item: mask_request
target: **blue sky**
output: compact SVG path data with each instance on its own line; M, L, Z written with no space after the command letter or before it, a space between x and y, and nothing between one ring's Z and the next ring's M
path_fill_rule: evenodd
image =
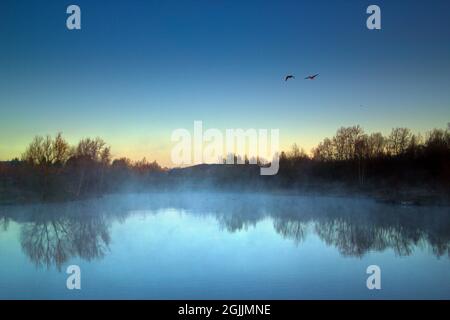
M179 127L192 130L193 120L202 120L205 128L280 128L281 147L286 148L296 141L308 151L326 136L331 136L338 127L359 124L369 132L380 131L386 133L394 126L406 126L416 131L425 131L434 127L445 127L450 120L450 1L361 1L357 0L315 1L111 1L59 0L47 1L1 0L0 8L0 160L19 155L34 135L61 132L73 143L85 136L101 136L111 145L115 156L128 156L134 159L145 157L170 165L171 132ZM79 4L82 14L82 31L66 30L66 7L71 4ZM371 4L380 5L382 15L382 30L371 31L366 28L366 7ZM294 73L298 78L285 84L283 76L288 73ZM303 80L305 75L321 73L316 81Z

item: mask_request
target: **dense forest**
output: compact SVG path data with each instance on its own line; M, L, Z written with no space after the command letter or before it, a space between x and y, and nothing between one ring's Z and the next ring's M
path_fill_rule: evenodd
M280 170L276 176L260 176L259 165L250 165L247 159L243 165L201 165L185 168L167 169L145 159L134 162L126 158L112 159L110 147L100 138L85 138L72 147L59 133L54 137L36 136L20 157L10 161L0 162L0 204L37 201L60 201L96 197L108 193L188 190L192 191L208 189L237 191L274 192L280 191L300 192L354 193L371 195L385 201L419 204L433 202L448 203L450 195L450 129L433 129L424 135L414 134L408 128L394 128L387 137L380 133L366 134L360 126L341 127L332 138L326 138L308 154L294 144L289 151L280 153Z

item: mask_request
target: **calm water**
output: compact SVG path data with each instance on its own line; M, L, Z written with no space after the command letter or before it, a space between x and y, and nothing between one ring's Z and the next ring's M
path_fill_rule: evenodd
M267 196L247 194L222 194L198 193L173 196L165 194L115 196L75 203L0 207L0 298L50 299L109 298L176 299L276 299L345 298L372 299L387 298L450 298L450 208L434 207L405 207L380 204L371 200L324 197ZM66 290L66 267L73 264L80 265L82 290ZM382 290L367 290L366 285L366 267L373 264L380 265Z

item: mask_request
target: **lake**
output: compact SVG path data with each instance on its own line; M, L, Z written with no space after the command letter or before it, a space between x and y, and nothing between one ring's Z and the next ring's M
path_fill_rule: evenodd
M423 299L450 299L450 209L446 207L419 207L382 204L370 199L316 196L266 195L246 193L201 193L113 195L79 202L7 206L0 206L0 299L7 299ZM81 290L67 290L66 285L66 268L77 264L81 270ZM368 290L366 268L375 264L381 268L381 290Z

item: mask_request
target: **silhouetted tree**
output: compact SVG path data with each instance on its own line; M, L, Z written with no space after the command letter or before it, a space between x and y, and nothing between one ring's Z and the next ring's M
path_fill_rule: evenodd
M411 131L407 128L393 128L388 138L387 143L387 150L390 155L394 156L402 154L405 152L410 144L410 141L412 136Z

